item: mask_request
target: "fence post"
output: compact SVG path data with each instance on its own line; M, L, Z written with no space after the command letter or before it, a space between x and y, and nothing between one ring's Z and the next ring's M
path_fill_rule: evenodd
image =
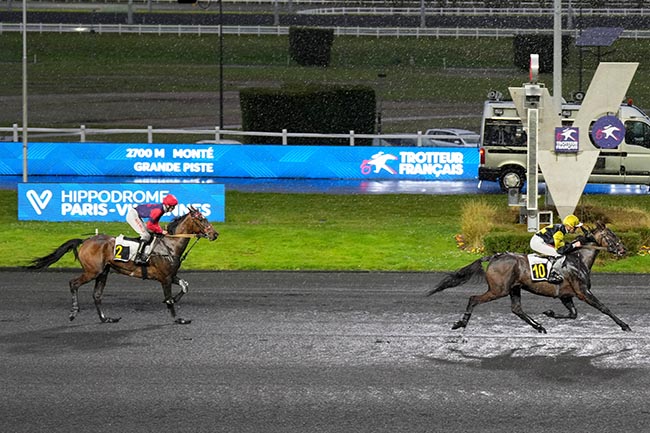
M14 123L13 126L13 140L14 142L18 142L18 124Z
M350 146L355 146L355 143L354 130L350 130Z
M86 141L86 126L84 125L80 125L80 142L85 143Z
M288 143L287 133L287 129L283 129L282 132L282 145L287 145Z
M152 144L153 140L153 129L151 125L150 124L147 128L147 136L148 144Z
M215 141L216 143L220 143L220 128L219 126L215 126Z
M422 147L422 131L418 131L417 134L418 135L417 140L417 147Z

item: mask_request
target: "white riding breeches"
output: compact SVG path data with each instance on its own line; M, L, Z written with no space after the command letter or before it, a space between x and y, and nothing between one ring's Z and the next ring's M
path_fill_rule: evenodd
M561 256L556 250L553 246L546 244L540 236L535 235L531 237L530 244L530 248L536 252L546 256L556 257Z
M151 237L151 235L147 229L145 224L142 220L138 214L137 210L133 207L128 210L126 217L126 220L129 224L140 236L142 240L148 241Z

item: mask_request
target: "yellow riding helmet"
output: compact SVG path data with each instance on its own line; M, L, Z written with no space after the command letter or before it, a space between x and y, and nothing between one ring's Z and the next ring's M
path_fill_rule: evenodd
M572 227L572 228L576 228L582 226L582 224L579 220L575 215L572 214L567 216L563 219L563 224Z

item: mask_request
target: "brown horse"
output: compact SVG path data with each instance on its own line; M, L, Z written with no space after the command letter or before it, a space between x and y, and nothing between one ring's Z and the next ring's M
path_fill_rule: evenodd
M626 253L625 248L616 235L603 224L597 222L597 228L578 238L584 246L566 255L565 263L562 268L564 279L561 284L551 284L546 281L533 281L527 254L503 253L483 257L447 276L433 289L428 292L427 297L448 288L462 285L474 277L481 277L487 281L488 290L481 295L471 296L462 319L454 324L451 329L466 328L475 306L510 295L512 312L541 333L546 333L546 329L522 310L521 302L521 290L523 289L535 294L550 297L559 298L569 311L569 315L559 315L550 310L543 313L549 317L560 319L576 319L577 311L573 303L574 296L597 309L611 318L625 331L631 331L630 327L611 312L591 291L590 270L601 248L620 257ZM488 262L487 269L483 268L483 262Z
M116 323L120 318L107 317L101 309L103 291L110 271L138 278L156 280L161 283L164 295L164 301L176 323L186 324L192 321L176 317L175 305L188 290L188 283L176 276L191 237L204 237L212 241L218 238L218 233L200 212L191 206L188 213L173 220L167 227L168 235L156 238L148 265L137 265L132 261L117 261L114 254L115 237L102 234L85 239L72 239L64 243L49 255L33 260L29 269L44 269L58 261L69 251L73 251L83 269L83 273L69 282L72 298L72 307L69 319L73 321L79 311L78 294L79 287L94 279L95 283L93 298L101 323ZM172 296L172 284L178 284L182 289L176 296Z

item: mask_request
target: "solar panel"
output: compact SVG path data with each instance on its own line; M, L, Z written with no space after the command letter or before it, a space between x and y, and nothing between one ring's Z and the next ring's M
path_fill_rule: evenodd
M594 27L583 29L576 39L576 46L595 46L606 47L612 45L622 33L625 29L618 27Z

